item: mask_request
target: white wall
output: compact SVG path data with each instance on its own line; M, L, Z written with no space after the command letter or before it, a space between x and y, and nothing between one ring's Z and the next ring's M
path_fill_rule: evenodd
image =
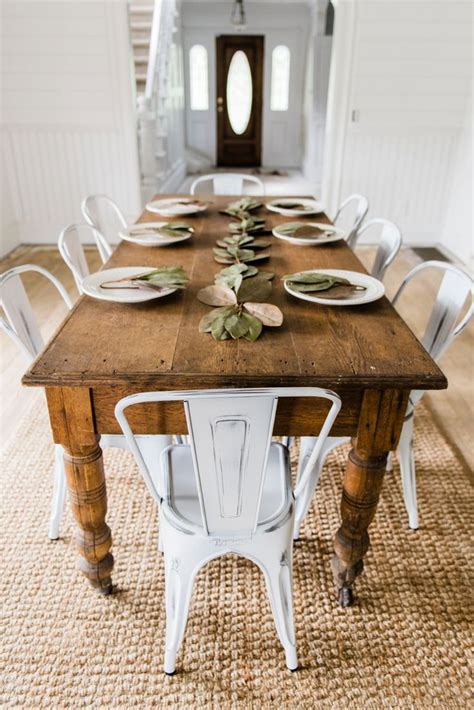
M440 240L441 245L474 270L474 215L473 154L473 123L472 100L466 105L463 127L459 136L456 154L454 158L451 174L449 179L450 187L449 195L443 228Z
M262 165L270 167L300 167L302 159L303 103L304 71L309 18L309 9L307 3L294 1L286 4L262 2L246 3L247 27L244 34L265 35L265 45L262 153ZM184 0L182 7L186 87L186 97L189 97L188 69L189 49L195 43L203 44L208 51L210 96L208 111L186 111L187 146L207 156L213 165L216 161L216 78L215 37L222 34L235 34L230 21L232 2L198 2L194 0ZM290 107L288 114L270 111L271 51L277 44L286 44L291 50Z
M2 198L11 230L2 236L3 252L13 244L11 235L16 232L18 241L24 243L55 243L61 227L81 219L80 202L87 193L105 192L116 200L128 215L134 216L140 208L139 181L135 125L135 112L126 0L97 0L89 3L78 0L44 2L43 0L15 2L8 0L2 4L2 93L1 144L4 185Z
M339 47L341 51L338 56L333 52L330 86L331 123L325 171L325 192L333 206L345 195L355 191L368 195L371 205L370 216L384 216L397 222L402 229L406 243L423 245L441 242L449 197L453 188L452 171L463 129L465 107L471 80L472 4L462 0L396 0L350 2L337 0L334 45L338 49L337 33L342 30L346 35ZM352 24L352 49L347 27ZM332 163L338 163L341 170L335 170ZM339 122L342 131L333 129Z

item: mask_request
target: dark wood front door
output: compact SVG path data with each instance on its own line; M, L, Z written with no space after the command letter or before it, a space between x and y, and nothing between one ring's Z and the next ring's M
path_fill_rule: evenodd
M219 166L232 166L236 167L259 166L261 161L262 107L263 77L263 59L264 37L260 36L224 35L216 38L217 94L217 161Z

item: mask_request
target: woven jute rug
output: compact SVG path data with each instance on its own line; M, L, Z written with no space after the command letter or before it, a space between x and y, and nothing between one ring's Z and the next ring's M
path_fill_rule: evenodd
M62 524L63 539L50 543L46 537L53 453L44 404L37 402L3 459L2 573L0 579L2 598L2 707L51 708L466 708L470 701L468 668L469 626L472 489L468 473L452 447L442 436L425 408L417 411L416 450L421 526L418 532L409 531L402 501L398 464L387 478L372 533L365 573L356 585L357 605L344 611L335 604L330 567L333 536L337 528L341 482L347 449L341 448L331 455L300 541L296 544L294 571L296 629L301 670L293 674L286 670L284 656L276 635L262 577L252 562L229 556L208 564L197 578L190 617L175 676L165 677L161 671L164 639L163 564L157 549L157 519L155 507L140 479L130 453L108 450L105 455L109 485L109 522L114 533L116 595L104 598L90 590L77 569L69 513Z

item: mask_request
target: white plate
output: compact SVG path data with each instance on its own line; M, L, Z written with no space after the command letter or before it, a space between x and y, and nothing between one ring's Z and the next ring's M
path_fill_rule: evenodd
M320 213L324 212L325 207L322 202L313 199L294 197L284 198L276 199L266 204L268 210L279 213L286 216L301 216ZM291 204L296 202L300 203L305 206L305 209L287 208L277 206L277 204L283 205L286 203Z
M172 237L162 236L155 232L151 231L145 233L145 230L155 229L164 226L168 222L145 222L132 225L119 232L119 236L123 239L130 242L144 246L165 246L183 241L189 239L192 235L191 227L189 232L183 232L181 236ZM141 232L142 229L144 233L134 234L137 232Z
M121 289L123 288L102 289L101 284L108 281L113 281L127 277L132 277L153 270L153 267L141 266L121 267L109 269L93 273L86 277L82 283L82 291L87 295L97 299L122 303L138 303L164 297L178 290L173 288L168 288L161 291L142 289Z
M160 214L164 216L180 216L193 214L201 212L207 209L207 204L199 205L194 203L192 198L181 197L183 198L167 198L149 202L146 206L147 211Z
M299 238L282 232L281 229L285 227L285 224L279 225L272 230L272 234L277 238L290 242L297 245L319 245L337 241L344 239L346 235L344 231L328 224L313 222L301 222L301 226L311 226L332 233L331 236L326 236L322 235L314 238Z
M316 294L319 292L308 292L304 293L293 290L288 286L286 280L284 283L285 290L292 295L299 299L324 305L341 306L352 306L366 304L378 300L384 295L385 291L383 283L371 276L363 273L346 270L332 269L313 269L297 273L321 273L345 278L355 285L365 286L367 290L360 295L356 292L352 296L342 299L319 298Z

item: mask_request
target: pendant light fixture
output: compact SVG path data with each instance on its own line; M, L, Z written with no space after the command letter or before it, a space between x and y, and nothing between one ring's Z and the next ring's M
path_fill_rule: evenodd
M246 29L247 25L246 20L246 14L244 6L244 0L235 0L232 11L231 18L231 22L234 26L237 31L241 31Z

